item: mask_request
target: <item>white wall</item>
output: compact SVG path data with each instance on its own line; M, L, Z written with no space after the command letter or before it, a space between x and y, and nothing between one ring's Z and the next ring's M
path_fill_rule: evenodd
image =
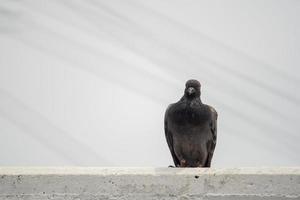
M171 157L164 137L163 126L163 115L168 104L176 101L182 96L185 81L190 78L197 78L202 84L202 98L205 103L215 106L219 114L218 129L218 141L212 165L216 167L251 166L287 166L300 165L299 127L298 118L300 98L298 90L300 79L299 71L300 33L299 28L300 6L298 1L250 1L246 2L234 1L163 1L113 0L109 1L83 0L59 0L47 1L29 0L19 1L1 0L0 6L0 165L83 165L106 166L166 166L171 164Z

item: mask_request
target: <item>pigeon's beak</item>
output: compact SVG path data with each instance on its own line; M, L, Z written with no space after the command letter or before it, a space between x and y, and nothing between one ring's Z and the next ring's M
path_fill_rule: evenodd
M189 87L187 90L188 95L193 95L191 94L195 93L195 89L193 87Z

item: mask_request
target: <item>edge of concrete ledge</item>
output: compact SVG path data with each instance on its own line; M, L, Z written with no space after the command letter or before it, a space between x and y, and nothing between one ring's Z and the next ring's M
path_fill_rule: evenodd
M300 175L300 167L253 167L231 168L171 168L137 167L0 167L0 175L20 175L18 174L27 175L49 175L53 174L62 175L196 175L194 174L217 175L231 174L244 175L250 174L261 175Z
M121 200L134 199L142 199L146 200L159 199L171 200L178 199L182 200L191 199L220 200L281 200L300 199L300 167L279 167L239 168L162 168L140 167L34 167L0 167L0 199L11 200L30 199L49 200L47 199L58 200L66 199L70 200L123 199Z

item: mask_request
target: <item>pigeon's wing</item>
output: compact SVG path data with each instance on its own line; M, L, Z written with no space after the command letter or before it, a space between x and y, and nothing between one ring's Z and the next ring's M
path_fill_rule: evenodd
M210 124L210 130L212 135L212 139L209 141L208 142L207 148L208 152L208 157L206 162L205 167L210 167L211 163L211 159L212 159L216 144L217 136L217 121L218 115L216 111L213 107L209 106L210 110L212 114L212 120Z
M169 105L165 113L164 122L165 135L168 145L169 148L174 162L175 166L176 167L180 165L179 161L174 151L173 140L173 136L171 131L169 130L168 125L168 119L169 113L168 113L171 106L172 105Z

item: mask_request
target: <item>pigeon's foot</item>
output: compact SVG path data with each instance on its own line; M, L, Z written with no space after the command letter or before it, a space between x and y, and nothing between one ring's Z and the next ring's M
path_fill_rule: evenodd
M186 160L182 159L181 161L180 159L180 167L188 167L187 164Z
M169 165L168 168L175 168L175 166Z

